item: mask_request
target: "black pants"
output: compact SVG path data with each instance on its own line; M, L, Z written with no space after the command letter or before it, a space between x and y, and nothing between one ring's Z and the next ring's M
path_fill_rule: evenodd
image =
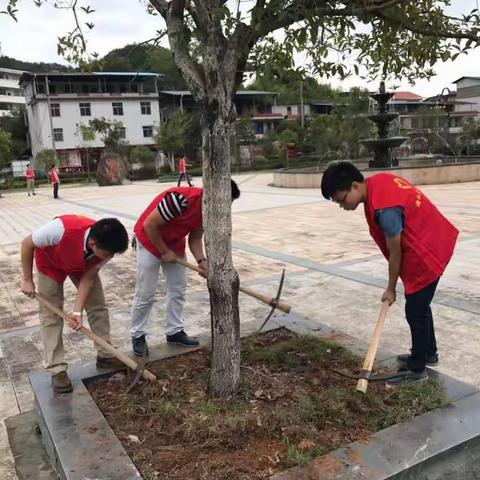
M189 186L192 186L192 184L190 181L190 179L187 173L182 172L179 176L177 185L178 187L180 186L183 179L185 179L188 183Z
M58 193L59 185L58 183L54 183L53 186L53 198L58 198Z
M419 372L424 370L426 365L427 357L436 354L437 348L432 313L430 305L435 293L439 280L439 279L415 293L405 295L406 300L405 309L406 318L411 330L412 345L411 356L408 361L408 368L413 371Z

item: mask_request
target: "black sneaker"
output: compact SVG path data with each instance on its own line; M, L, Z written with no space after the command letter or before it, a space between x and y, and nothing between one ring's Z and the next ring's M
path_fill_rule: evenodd
M425 369L420 372L415 372L408 369L400 369L398 372L399 376L390 379L386 381L386 388L390 389L399 387L406 386L418 383L428 380L429 378L427 371Z
M198 346L199 342L197 338L189 336L182 330L172 335L166 335L167 343L180 345L189 347Z
M132 338L132 345L133 351L136 356L142 357L144 352L145 348L147 357L149 354L148 345L146 341L146 335L143 335L137 338Z
M438 354L434 354L427 357L426 365L429 366L437 366L439 363L439 359ZM396 357L397 361L400 366L406 366L411 355L409 354L403 354Z

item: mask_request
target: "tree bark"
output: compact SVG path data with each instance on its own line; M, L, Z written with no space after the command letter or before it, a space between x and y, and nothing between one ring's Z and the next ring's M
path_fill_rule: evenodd
M203 201L203 221L205 232L205 244L209 267L208 284L210 296L212 339L212 356L210 386L212 395L222 398L230 398L238 391L240 377L240 346L238 293L239 279L232 262L231 235L232 227L231 206L230 135L232 127L231 103L225 98L214 97L209 101L205 102L202 119L203 179L204 188Z
M231 243L232 222L231 209L231 157L230 140L235 118L234 94L239 81L238 68L239 63L238 52L234 45L229 45L222 33L218 19L216 19L217 9L213 8L212 23L205 33L202 51L204 84L202 91L197 93L197 101L201 109L203 172L203 221L205 233L205 243L209 269L208 278L208 286L210 295L212 340L212 356L210 382L211 393L218 398L231 398L237 393L240 381L240 322L238 300L239 279L233 265Z

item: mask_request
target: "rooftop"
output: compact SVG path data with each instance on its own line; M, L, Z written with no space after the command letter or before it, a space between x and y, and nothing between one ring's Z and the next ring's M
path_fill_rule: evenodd
M423 97L420 96L412 92L406 91L396 91L392 97L390 101L392 102L401 101L421 101Z
M276 92L267 91L253 90L240 90L236 92L236 95L244 96L255 95L280 95ZM161 94L169 95L174 96L191 96L191 92L187 90L178 90L170 91L160 91Z
M463 76L458 79L452 82L453 83L457 83L464 79L467 79L480 80L480 77L476 76Z
M165 75L159 73L149 72L67 72L69 73L61 72L52 72L44 73L40 72L36 73L24 72L20 80L20 83L25 83L31 81L32 78L37 77L46 77L59 80L65 78L78 80L82 80L105 77L114 77L118 79L133 80L139 79L156 78L164 77Z
M20 75L26 72L23 72L25 71L0 67L0 72L3 72L12 74L16 74Z

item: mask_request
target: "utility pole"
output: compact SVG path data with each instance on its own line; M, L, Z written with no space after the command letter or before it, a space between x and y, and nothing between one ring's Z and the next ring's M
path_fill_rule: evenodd
M304 109L303 90L303 80L301 80L300 83L300 95L301 113L301 124L302 130L304 127Z
M47 99L47 105L49 121L51 137L52 147L54 154L55 160L57 160L57 154L55 141L54 136L54 132L52 116L51 111L51 103L50 94L49 83L48 74L45 74L45 80Z

